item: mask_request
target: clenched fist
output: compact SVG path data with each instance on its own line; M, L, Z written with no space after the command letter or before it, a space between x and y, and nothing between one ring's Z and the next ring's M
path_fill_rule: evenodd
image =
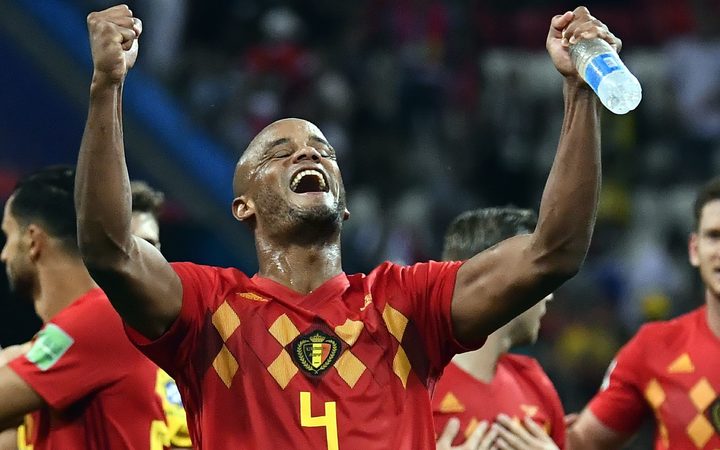
M142 31L142 24L140 20L134 17L131 10L125 5L118 5L102 11L90 13L87 18L88 29L94 67L94 79L99 78L109 83L116 84L121 83L129 70L134 64L137 57L138 47L138 39Z
M569 52L569 46L582 39L600 38L608 42L618 53L622 45L621 40L612 34L604 23L592 16L586 7L579 6L573 11L558 15L552 18L549 32L546 41L546 47L557 70L566 77L579 77L571 60Z

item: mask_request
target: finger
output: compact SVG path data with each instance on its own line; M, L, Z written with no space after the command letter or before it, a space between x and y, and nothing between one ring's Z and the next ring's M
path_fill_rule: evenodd
M487 421L481 421L476 427L467 439L465 443L463 448L470 450L475 450L481 440L485 434L489 425Z
M621 51L622 47L622 40L616 36L611 32L608 31L608 37L606 40L610 45L614 47L614 48L618 53Z
M134 21L132 17L128 16L116 16L114 17L106 17L105 20L116 25L120 27L129 29L133 29L134 25Z
M573 11L573 13L574 17L580 20L586 19L588 18L592 18L592 17L587 7L583 6L577 6Z
M133 44L137 37L134 30L126 28L116 26L116 32L119 33L122 39L120 41L124 50L129 50Z
M135 31L137 36L139 37L142 33L143 27L142 22L141 20L137 18L133 18L133 27L132 27Z
M513 450L519 448L513 446L508 442L501 436L497 436L499 437L495 440L495 444L496 448L504 450L507 449Z
M132 40L123 40L121 44L122 49L127 52L131 50L136 44L137 43L137 39L135 38L130 39Z
M561 15L557 15L552 18L549 32L549 36L556 38L562 38L562 30L572 21L573 17L573 13L569 11Z
M513 448L523 448L527 446L532 443L532 437L528 435L528 439L523 438L519 436L515 431L507 428L503 425L498 424L497 429L498 439L496 439L496 443L502 438L507 444L512 445Z
M460 421L455 417L451 417L448 421L440 437L437 441L438 448L443 445L449 448L456 436L460 428Z
M573 44L582 39L587 39L600 38L605 40L609 39L609 31L605 25L598 20L594 19L594 20L581 23L571 29L569 26L564 36L569 39L570 44Z
M132 11L127 4L120 4L106 9L101 12L110 15L116 14L127 15L132 15Z
M544 428L543 428L534 420L527 416L523 419L523 423L526 429L534 436L544 438L548 436Z
M494 443L498 435L497 425L493 425L490 429L485 435L475 450L489 450L494 447Z
M497 422L502 425L502 426L516 435L520 436L520 437L529 439L531 436L519 422L520 421L515 420L504 414L499 414L497 418Z

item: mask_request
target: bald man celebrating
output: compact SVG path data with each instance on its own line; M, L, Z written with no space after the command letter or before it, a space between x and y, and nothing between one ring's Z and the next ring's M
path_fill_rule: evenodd
M546 43L552 61L564 78L565 116L557 152L540 207L539 224L532 233L514 237L463 262L428 262L405 267L385 262L368 274L344 274L340 248L342 224L349 216L343 184L334 149L316 125L301 119L283 119L268 126L253 139L238 162L233 182L232 214L255 236L259 273L250 276L236 269L167 262L154 246L130 234L131 207L122 133L122 91L125 77L136 60L141 23L126 6L118 6L87 16L94 64L89 113L79 157L75 199L78 212L78 234L84 262L123 318L131 341L176 379L187 413L193 442L198 449L310 448L315 449L435 449L429 391L454 354L481 346L486 336L549 294L579 270L588 247L595 218L600 178L599 103L574 69L568 53L568 41L598 36L619 47L619 41L584 8L553 17Z

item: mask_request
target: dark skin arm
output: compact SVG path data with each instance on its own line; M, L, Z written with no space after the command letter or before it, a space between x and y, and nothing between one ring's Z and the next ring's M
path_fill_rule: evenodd
M182 287L178 277L159 251L153 246L130 233L131 201L129 181L124 152L122 120L122 90L124 78L136 60L141 23L124 4L88 15L87 20L94 66L88 116L79 154L76 179L75 198L78 220L78 239L82 256L93 277L108 295L116 309L130 325L149 338L159 337L169 327L180 312L182 297Z
M452 316L456 338L462 342L470 343L477 342L543 298L576 273L581 266L589 246L594 224L600 187L600 104L593 92L578 75L568 55L568 39L601 37L619 49L620 41L612 35L602 23L592 17L586 8L580 7L573 11L553 18L546 42L547 49L556 68L564 77L564 94L565 112L556 156L544 190L539 211L538 225L532 234L513 237L471 258L459 269L452 304Z
M0 432L0 450L18 450L17 441L18 438L17 433L17 429L13 428Z

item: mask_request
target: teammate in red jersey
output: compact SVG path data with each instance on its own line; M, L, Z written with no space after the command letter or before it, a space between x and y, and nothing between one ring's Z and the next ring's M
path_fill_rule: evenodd
M548 296L489 336L485 344L480 349L455 356L438 382L432 403L436 430L441 436L450 418L457 417L460 421L460 433L452 440L452 445L460 445L481 425L488 431L481 440L488 445L497 439L522 441L520 437L494 436L503 428L490 426L500 414L523 421L527 416L542 426L543 435L535 439L547 447L554 441L557 447L563 448L565 439L564 411L558 395L552 383L536 360L527 356L508 354L510 347L534 343L537 339ZM446 232L443 253L443 260L464 260L504 240L517 235L531 233L537 223L537 215L531 210L512 208L486 208L463 213L453 221ZM438 447L446 444L439 441Z
M0 368L0 428L15 427L27 412L24 429L27 433L20 437L21 448L48 449L163 449L167 440L166 426L160 397L156 393L157 368L132 346L123 332L121 321L103 293L92 280L83 263L77 248L73 193L74 171L69 168L54 168L35 173L22 180L5 205L1 227L7 239L0 256L6 267L11 287L18 297L31 299L45 324L24 354Z
M673 320L646 324L620 351L611 365L600 392L595 396L568 431L568 443L571 448L584 450L620 448L639 428L644 419L653 416L656 424L655 449L692 449L713 450L720 447L720 256L720 177L705 184L698 195L694 206L695 228L689 239L689 258L692 265L698 268L705 287L705 305Z
M568 41L597 36L618 47L619 41L583 7L552 18L546 46L557 69L564 75L566 113L557 154L541 204L539 226L530 234L511 239L462 263L425 263L405 268L386 262L367 275L346 275L342 270L340 240L342 224L349 214L335 152L318 128L305 120L287 119L270 124L251 141L235 170L233 215L252 229L260 271L253 277L236 270L182 263L170 265L153 246L133 237L129 230L130 209L122 132L122 89L125 76L136 60L141 24L124 5L87 16L94 66L89 113L79 157L76 191L80 245L85 262L128 325L128 333L141 349L177 380L188 415L193 442L200 449L232 448L431 449L435 447L429 391L453 354L479 346L488 334L536 303L579 270L589 243L595 214L599 182L599 104L593 92L579 78L568 56Z

